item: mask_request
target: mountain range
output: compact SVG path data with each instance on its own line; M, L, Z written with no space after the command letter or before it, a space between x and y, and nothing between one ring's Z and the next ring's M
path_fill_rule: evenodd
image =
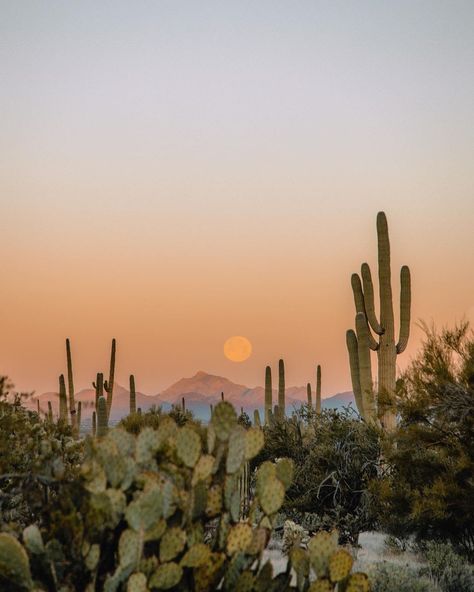
M213 375L199 370L193 377L182 378L157 395L147 395L140 392L136 392L136 399L137 407L145 411L154 406L161 406L164 411L168 411L174 405L181 405L184 396L186 408L191 410L198 419L208 420L210 416L210 404L215 404L221 400L221 393L224 393L225 400L231 402L237 410L243 409L252 419L254 409L259 409L262 414L264 403L264 388L259 386L251 388L231 381L224 377ZM115 422L129 413L129 391L118 383L114 383L113 403L110 421ZM287 414L307 401L306 386L286 387L286 408ZM82 419L89 424L95 401L95 389L82 389L74 395L77 402L82 401ZM348 391L322 399L322 408L335 409L350 405L354 406L353 392ZM47 410L47 402L51 401L54 413L58 413L59 401L59 396L57 392L47 392L31 398L28 405L36 409L38 399L43 412ZM277 403L277 391L273 389L273 401Z

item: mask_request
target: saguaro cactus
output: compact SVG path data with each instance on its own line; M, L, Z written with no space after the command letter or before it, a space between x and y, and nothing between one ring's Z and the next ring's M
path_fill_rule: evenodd
M317 366L316 379L316 413L320 414L321 412L321 366L319 365Z
M254 411L254 426L259 427L261 427L261 421L259 411L260 410L256 409Z
M77 432L78 434L80 433L82 414L82 402L80 401L78 402L77 411Z
M93 411L92 416L92 434L95 438L96 435L97 429L97 415L96 411Z
M110 413L112 404L113 396L114 382L115 368L116 346L116 340L112 338L111 354L109 374L109 379L104 384L104 389L107 394L107 416L110 417Z
M281 417L284 417L286 413L285 408L285 368L283 359L279 359L279 372L278 395L278 406Z
M69 405L69 411L71 419L71 425L74 432L76 429L76 413L75 400L74 385L73 376L72 357L71 352L70 341L67 337L66 342L67 366L68 383Z
M264 417L265 425L268 425L270 422L270 418L269 416L272 411L272 382L271 367L266 365L265 376L265 408L264 406L265 412Z
M98 402L100 397L103 396L103 374L101 373L97 373L96 380L96 382L93 382L92 385L95 390L95 405L96 411L98 408Z
M108 424L107 405L106 400L104 396L100 396L98 400L97 421L97 436L100 438L106 435L108 430Z
M406 266L401 267L400 281L401 285L400 296L400 326L398 343L395 342L395 333L391 283L390 248L387 220L384 212L379 212L377 216L379 293L380 297L380 316L378 321L375 310L373 282L369 265L364 262L361 267L361 277L357 274L353 274L351 280L356 311L355 323L357 331L349 330L346 335L350 363L352 384L357 406L363 418L367 421L379 421L386 431L392 431L396 425L396 416L394 406L394 398L396 383L396 356L404 351L408 343L410 327L411 287L410 269ZM378 390L374 392L371 370L370 350L376 351L378 360ZM372 335L373 330L377 338Z
M61 374L59 378L59 420L62 422L67 423L68 418L67 417L68 412L67 407L67 399L65 382L64 375Z
M130 375L129 381L130 387L130 414L136 413L136 399L135 380L134 375Z
M312 394L311 383L307 383L307 403L309 407L312 407Z

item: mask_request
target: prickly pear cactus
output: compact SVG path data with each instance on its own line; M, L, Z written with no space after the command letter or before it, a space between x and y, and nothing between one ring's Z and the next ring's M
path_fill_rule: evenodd
M248 511L242 514L242 475L247 480L250 463L264 445L264 431L255 427L246 429L238 423L237 414L230 403L222 401L215 407L208 429L190 421L181 427L169 416L163 415L156 429L147 426L136 436L120 428L104 430L98 438L87 438L86 457L81 469L81 478L71 489L70 499L62 499L49 518L52 525L50 531L31 525L23 533L24 546L10 535L0 534L0 584L5 581L23 589L99 592L145 592L159 590L210 592L214 590L249 592L312 590L366 590L362 574L351 575L352 559L346 551L337 549L337 536L322 532L309 542L307 550L295 544L289 550L287 571L274 577L269 563L263 563L263 553L270 538L272 526L292 480L293 462L282 458L277 463L265 462L258 469Z

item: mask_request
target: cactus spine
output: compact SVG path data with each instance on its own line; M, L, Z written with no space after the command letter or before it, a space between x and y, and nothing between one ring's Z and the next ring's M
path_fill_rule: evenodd
M271 367L267 365L265 372L265 418L264 416L266 426L270 423L270 415L272 411L272 382Z
M359 412L366 421L379 421L386 431L393 431L396 426L396 415L394 407L394 399L396 383L396 357L404 351L408 343L410 327L411 287L410 269L406 266L401 267L400 314L400 326L398 343L395 342L395 334L391 279L390 256L390 246L387 220L384 212L379 212L377 216L379 293L380 297L380 316L378 321L375 310L373 285L370 268L366 262L361 265L361 277L357 274L353 274L351 280L356 311L355 322L357 331L349 330L346 335L354 394ZM378 364L378 393L374 392L371 370L370 350L377 352ZM373 336L371 330L376 334L377 338Z
M283 359L279 359L279 371L278 394L278 407L279 413L283 418L285 415L285 370L284 363Z
M59 420L62 422L67 423L68 419L67 416L68 412L67 407L67 399L65 382L64 375L61 374L59 378Z
M312 396L311 383L307 383L307 403L309 407L312 407Z
M108 424L107 405L105 397L103 395L98 398L97 423L97 436L100 438L106 435L108 430Z
M130 375L129 381L130 385L130 414L136 413L136 399L135 380L134 375Z
M319 365L317 366L316 379L316 413L320 414L321 412L321 366Z
M111 354L109 374L109 379L104 383L104 388L107 394L107 417L110 417L111 408L112 404L113 396L114 381L115 369L116 347L116 340L112 338Z
M66 340L67 366L68 383L69 405L69 411L71 418L71 424L73 431L76 431L76 413L75 400L74 385L73 376L72 357L71 352L70 341L68 337Z

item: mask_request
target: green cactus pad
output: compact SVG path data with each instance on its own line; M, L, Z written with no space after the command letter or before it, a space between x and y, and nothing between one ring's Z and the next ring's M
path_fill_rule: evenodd
M141 551L141 546L139 534L127 528L126 530L122 532L119 542L119 559L120 567L124 569L133 566L137 565L140 559Z
M235 587L235 592L252 592L254 589L255 577L251 571L245 569L240 575L237 580Z
M147 585L147 577L142 573L135 573L130 576L127 585L127 592L148 592L149 589Z
M137 498L128 505L125 516L130 527L136 531L140 531L152 528L162 515L163 505L163 497L161 491L155 486L146 491L142 492Z
M208 492L206 510L206 515L209 517L214 517L220 514L222 507L222 489L220 485L216 484L211 486Z
M245 429L241 426L236 426L232 431L229 437L229 442L228 453L226 461L226 470L228 474L236 473L241 467L244 460L246 436Z
M323 579L319 579L311 584L310 588L309 588L308 592L332 592L334 588L334 586L328 579L324 578Z
M207 430L207 450L209 454L213 454L216 441L216 433L214 428L212 424L209 424Z
M201 440L198 433L190 428L184 427L178 431L176 439L176 446L177 454L181 461L189 468L194 468L198 460L201 453Z
M211 423L215 431L217 438L222 441L227 441L231 432L237 423L237 415L233 406L229 402L221 401L214 409L211 419Z
M151 588L156 588L159 590L167 590L177 585L181 579L183 571L179 564L172 562L160 565L152 576L149 583Z
M91 571L95 570L99 562L100 556L100 545L96 544L92 544L85 558L85 564L88 570Z
M260 428L256 427L252 427L246 431L245 440L245 460L250 460L256 456L260 452L264 445L264 436L263 432Z
M277 512L281 507L283 503L285 495L285 489L283 484L279 479L274 478L264 481L260 488L259 498L260 504L264 513L269 516Z
M215 461L215 458L211 455L202 455L199 459L194 469L192 481L192 485L194 486L200 481L205 481L211 476Z
M252 544L252 529L250 525L245 523L240 523L235 525L231 528L227 537L227 552L229 555L233 555L238 552L242 551L243 552Z
M257 495L261 495L260 494L265 483L269 480L276 479L276 465L268 461L264 461L260 466L257 472L257 480L256 487Z
M208 563L195 570L194 577L195 588L196 592L209 592L216 589L217 582L220 577L221 569L225 561L225 555L222 553L211 553Z
M0 533L0 574L4 579L29 590L32 584L29 562L27 554L23 546L12 536L6 533Z
M135 455L136 461L140 464L146 464L150 463L161 444L161 440L158 431L148 427L145 427L137 437Z
M205 565L209 562L211 551L209 546L203 543L196 543L186 552L182 559L180 563L182 567L196 568Z
M276 464L276 475L278 479L282 482L286 490L289 488L292 482L294 473L294 464L292 460L287 458L281 458Z
M352 574L348 580L345 590L345 592L369 592L370 586L368 578L366 574L357 572Z
M330 557L329 564L329 575L332 582L338 582L342 580L348 576L352 568L353 563L353 559L350 553L344 549L340 549Z
M311 564L318 578L327 577L329 570L329 559L337 551L337 532L329 533L324 531L320 531L315 536L311 538L308 544L308 550Z
M81 472L86 481L85 489L92 493L98 493L106 491L107 481L105 472L101 465L95 461L85 461L81 468Z
M129 456L133 454L135 449L135 438L125 430L117 427L108 434L107 438L114 442L117 448L119 454L123 456Z
M37 525L34 524L29 526L24 529L23 534L23 540L26 548L30 553L38 555L44 553L44 545L41 533Z
M157 522L152 526L153 527L146 529L144 539L146 542L151 541L159 540L162 536L166 530L167 524L165 519L162 518Z
M183 551L186 544L186 535L185 531L178 527L174 527L167 530L161 538L159 556L161 562L167 562L173 559Z

